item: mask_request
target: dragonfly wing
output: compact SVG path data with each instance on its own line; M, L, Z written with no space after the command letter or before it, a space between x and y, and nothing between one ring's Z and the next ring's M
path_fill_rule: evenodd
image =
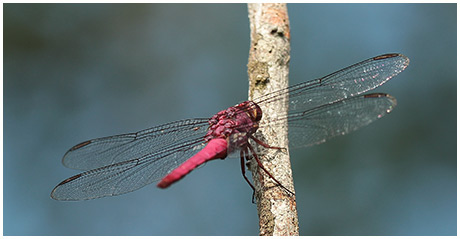
M202 149L206 145L202 135L186 142L174 144L138 158L127 160L87 171L65 180L55 187L51 193L51 197L57 200L68 200L72 201L93 199L102 197L118 195L134 191L146 185L160 180L175 168Z
M391 112L396 105L396 99L387 94L379 93L373 93L349 98L329 104L320 106L306 111L293 113L288 115L289 135L289 145L294 148L313 145L325 142L326 140L335 136L347 134L376 120Z
M355 64L333 73L321 78L298 84L263 96L255 101L259 104L263 104L277 102L289 99L289 109L290 113L301 112L326 104L339 101L351 97L356 96L373 89L383 84L404 70L409 65L409 58L401 54L386 54L369 59Z
M145 155L153 153L162 149L182 144L201 136L203 139L207 131L208 123L208 119L192 119L177 121L140 131L136 133L125 134L95 139L83 142L71 148L64 156L62 160L65 167L83 170L89 170L126 161L132 159L142 158Z

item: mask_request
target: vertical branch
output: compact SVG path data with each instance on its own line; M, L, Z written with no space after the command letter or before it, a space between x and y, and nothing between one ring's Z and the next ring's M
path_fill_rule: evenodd
M248 62L249 88L249 99L252 100L271 92L288 87L288 78L290 54L290 31L286 4L248 4L251 34L251 43ZM288 193L264 172L258 168L257 164L252 162L250 166L253 176L254 185L256 189L256 195L259 218L260 235L298 235L298 223L295 196ZM284 186L294 192L294 188L289 157L287 131L287 121L273 126L260 128L255 136L271 146L280 147L287 149L283 150L266 149L258 145L256 151L265 153L259 157L264 167ZM267 124L278 115L286 115L288 108L288 98L284 101L261 105L263 115L261 125Z

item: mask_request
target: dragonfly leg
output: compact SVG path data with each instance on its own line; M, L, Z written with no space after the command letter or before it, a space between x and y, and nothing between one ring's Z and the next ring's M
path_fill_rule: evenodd
M251 135L250 138L252 139L258 144L266 148L281 150L286 150L286 148L271 146L264 142L258 139Z
M268 171L262 164L259 159L256 153L250 144L248 144L247 149L248 147L252 154L252 155L256 161L259 167L260 168L272 179L281 187L286 190L289 194L294 195L296 195L295 194L284 186L274 177Z
M252 203L255 203L255 188L249 180L245 174L246 172L245 158L246 158L248 154L248 150L247 147L240 151L240 160L242 173L244 178L249 185L252 189L253 193L252 194Z

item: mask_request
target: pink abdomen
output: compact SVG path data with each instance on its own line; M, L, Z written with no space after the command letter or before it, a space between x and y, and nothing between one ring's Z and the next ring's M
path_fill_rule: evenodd
M220 138L216 138L209 141L207 145L200 151L196 154L183 163L163 178L157 185L160 188L166 188L183 177L189 173L194 169L200 165L208 161L215 159L224 159L227 155L227 140Z

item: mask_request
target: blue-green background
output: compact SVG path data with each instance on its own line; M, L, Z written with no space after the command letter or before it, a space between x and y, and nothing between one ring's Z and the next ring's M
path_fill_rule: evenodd
M78 172L61 166L61 157L72 146L87 139L135 131L183 118L206 117L246 99L248 87L246 67L249 47L249 28L246 5L172 4L83 4L4 4L4 22L4 198L3 211L5 235L258 235L258 220L256 206L251 203L251 190L241 176L238 160L230 159L210 162L167 190L161 190L152 185L122 196L79 202L60 202L50 199L49 193L58 182ZM352 134L331 140L324 144L291 152L301 235L455 235L457 222L456 147L456 15L456 4L289 4L292 44L290 84L297 83L319 77L359 61L385 53L400 52L412 59L408 69L375 91L390 93L398 99L398 106L390 115Z

